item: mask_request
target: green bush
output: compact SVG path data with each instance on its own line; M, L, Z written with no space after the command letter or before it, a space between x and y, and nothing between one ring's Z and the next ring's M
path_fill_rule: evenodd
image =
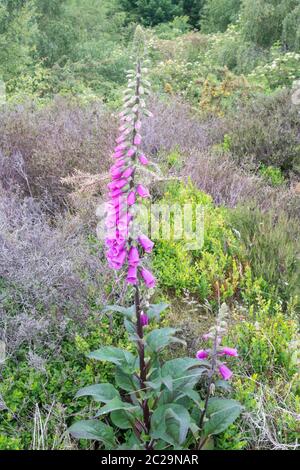
M299 130L300 117L297 106L293 106L291 102L291 96L289 91L285 90L268 96L260 94L244 103L240 105L238 110L235 109L228 113L226 118L228 127L226 133L230 135L231 147L231 151L237 158L239 164L247 164L251 162L268 166L278 167L285 172L295 169L300 156L300 150L298 128Z
M300 3L297 7L286 16L283 22L283 43L291 50L300 52Z
M264 177L267 182L273 186L280 186L285 183L285 179L280 169L275 167L271 166L262 165L259 170L260 175Z
M231 329L230 336L231 340L237 348L241 357L243 358L243 364L247 373L254 374L259 374L261 380L271 380L278 374L288 377L292 377L296 374L298 369L297 358L297 322L284 314L282 306L278 301L266 300L262 297L258 297L256 305L252 305L244 318L239 317L240 321Z
M265 289L274 295L278 295L287 303L291 297L296 298L299 294L299 264L296 257L299 255L298 232L298 221L292 220L283 213L279 215L272 212L263 213L255 208L241 206L231 212L230 218L233 227L239 232L253 276L257 279L262 278L266 284Z
M269 47L277 41L281 40L282 36L283 24L285 17L291 13L293 9L297 6L299 0L243 0L241 12L241 18L240 22L242 32L246 40L253 42L259 46L264 47Z
M242 255L239 251L237 240L233 232L226 222L226 209L214 206L211 197L198 190L190 183L186 185L179 183L173 183L169 186L164 198L159 202L170 205L177 204L181 206L187 203L198 204L204 206L204 243L202 249L192 250L187 249L187 240L158 240L155 246L153 265L158 275L160 284L163 288L175 291L178 295L186 289L198 295L201 300L208 299L216 302L219 288L223 300L234 297L238 291L243 268Z
M203 12L203 17L201 21L201 29L204 33L208 33L225 32L229 24L234 23L238 19L238 15L240 8L241 0L207 0L204 7Z
M74 396L78 388L96 380L112 382L113 378L112 365L99 366L91 361L86 361L86 353L93 349L102 345L114 345L126 348L128 344L124 336L124 330L118 319L114 319L113 327L105 316L101 322L91 318L82 333L77 327L78 333L65 338L62 343L58 354L54 351L44 349L32 351L25 347L19 349L16 356L8 359L1 367L0 395L6 407L1 411L0 428L0 448L31 448L34 425L34 415L36 406L47 413L53 406L53 412L49 414L50 418L46 431L47 437L45 445L47 449L64 447L57 435L57 427L58 413L62 435L68 424L70 417L79 412L87 402L84 400L80 403L74 402Z

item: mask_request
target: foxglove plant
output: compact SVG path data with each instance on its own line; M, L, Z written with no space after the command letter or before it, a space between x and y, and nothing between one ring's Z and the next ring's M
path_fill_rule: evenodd
M198 438L220 432L224 429L215 417L213 421L209 418L211 398L207 398L207 403L203 404L199 393L195 389L201 378L206 375L211 376L212 364L204 359L183 357L164 361L162 355L164 349L173 343L185 343L175 336L177 330L169 327L154 328L154 324L160 320L160 315L169 306L163 303L154 305L146 302L141 293L155 287L155 278L145 265L145 255L152 252L154 244L146 235L140 232L136 217L139 203L144 199L150 197L149 191L140 179L140 168L150 163L140 149L141 142L142 116L150 114L146 111L144 97L149 91L149 84L144 78L143 73L145 69L141 52L142 45L141 30L138 26L136 33L136 44L139 45L135 70L128 73L128 88L124 96L124 108L120 115L121 122L119 135L113 156L115 162L110 171L112 179L108 186L109 192L106 223L107 235L105 240L107 260L111 268L118 271L124 270L128 286L134 289L134 305L127 308L115 305L105 307L104 312L114 312L124 317L124 325L132 345L131 351L110 346L104 346L88 355L90 359L112 362L116 367L115 379L116 387L109 383L92 385L79 390L77 397L90 396L99 403L103 404L98 410L95 419L76 422L69 430L74 437L100 441L108 449L183 449L195 446ZM221 410L226 419L226 427L234 420L239 412L239 405L235 402L229 406L216 404L212 417ZM204 418L199 418L202 409L205 409L205 417L211 425L207 435L207 423L203 426ZM108 417L105 423L100 417Z

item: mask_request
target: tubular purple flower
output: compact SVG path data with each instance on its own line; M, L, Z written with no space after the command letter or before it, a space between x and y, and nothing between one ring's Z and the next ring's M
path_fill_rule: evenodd
M152 251L154 244L146 235L143 234L138 237L138 240L140 244L144 250L145 252L149 253Z
M135 134L137 135L134 137L134 145L138 146L139 145L141 144L142 140L141 136L139 134Z
M127 283L134 285L138 284L137 283L137 266L129 266L126 281L127 279Z
M201 359L206 359L209 355L208 351L204 350L199 350L196 354L197 359L203 360Z
M129 157L133 157L131 156L135 155L136 151L134 148L130 148L127 153L126 155Z
M221 364L219 367L219 372L223 378L224 380L228 380L232 377L233 373L225 364Z
M141 323L143 327L148 326L149 324L149 317L142 311L140 315Z
M142 155L139 155L139 160L142 165L147 165L149 164L149 160L147 158L144 154L140 154Z
M138 249L134 246L132 246L129 251L128 258L129 265L134 266L138 266L140 259Z
M237 349L228 347L224 347L217 353L220 355L226 355L236 357L238 357L238 354Z
M148 288L154 288L156 284L156 280L153 275L150 271L144 268L142 268L141 271L141 275L145 283Z
M136 190L139 196L143 198L151 197L150 196L150 194L148 189L142 185L140 184L138 184L136 188Z
M132 191L128 194L127 201L128 206L132 206L134 203L135 205L136 199L135 193L136 192Z

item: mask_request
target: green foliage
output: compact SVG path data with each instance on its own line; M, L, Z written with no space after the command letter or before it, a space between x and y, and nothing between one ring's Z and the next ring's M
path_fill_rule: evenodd
M225 32L229 24L236 22L240 8L241 0L206 0L203 10L203 17L201 20L201 30L206 33L210 33Z
M33 13L33 4L31 0L30 2L8 3L1 3L0 8L0 78L6 81L13 79L22 74L30 71L32 64L32 53L34 46L34 40L37 30L35 20Z
M271 91L285 87L291 87L295 81L297 81L300 77L300 54L293 52L282 53L278 47L271 48L271 60L263 65L259 65L253 70L249 76L249 80L253 81L253 82L264 86L265 89Z
M80 387L95 380L111 382L113 377L112 367L108 364L99 366L92 361L86 362L85 354L100 344L115 344L122 347L127 344L123 337L125 332L120 326L118 321L114 321L114 336L111 336L110 323L106 317L97 325L97 319L90 320L81 336L78 332L74 341L66 338L62 343L60 351L57 356L52 352L51 359L43 358L46 353L44 349L35 351L36 364L28 362L28 352L26 347L19 349L17 357L8 359L1 367L0 395L6 408L1 410L0 429L1 438L0 443L5 449L14 448L27 449L31 448L34 422L27 418L34 415L36 404L40 406L42 410L50 410L47 429L47 448L64 448L63 435L70 415L82 409L82 405L87 403L86 398L81 398L81 403L75 404L73 400L76 390ZM87 390L81 396L91 394L91 390ZM102 392L111 393L111 386ZM54 409L51 414L51 403Z
M223 300L234 297L238 292L243 262L243 255L239 250L236 238L226 221L226 209L214 206L210 197L196 189L192 184L184 185L180 183L171 183L161 202L173 205L178 203L181 207L187 203L204 206L204 243L202 248L194 251L188 249L188 240L158 240L155 246L153 263L159 278L160 286L175 291L178 295L186 289L193 293L198 294L201 300L208 299L216 302L218 286Z
M294 8L299 4L299 0L243 0L241 12L241 19L240 23L242 32L246 40L253 42L259 46L264 47L269 47L277 41L282 40L283 24L286 16L290 15Z
M230 217L232 226L239 232L254 278L262 278L266 283L264 289L273 295L278 295L287 302L293 297L299 299L299 265L297 261L297 257L299 252L299 245L297 240L298 226L298 222L291 219L284 214L280 214L269 212L263 213L257 209L241 206L231 212Z
M146 376L141 383L139 353L141 340L136 327L133 308L125 309L119 306L109 306L105 310L116 311L125 317L125 325L132 343L133 354L124 349L105 346L89 354L89 358L115 364L116 368L115 374L116 388L107 383L92 385L78 391L77 397L90 396L98 403L105 403L97 410L96 417L106 416L106 422L99 420L87 420L76 422L68 429L75 438L101 441L106 449L147 449L150 442L153 449L184 449L197 444L198 439L208 438L222 432L237 419L241 411L241 405L234 400L213 397L209 399L207 410L205 409L206 419L204 427L198 428L199 408L203 410L203 403L199 394L194 388L209 369L209 363L190 358L179 358L164 362L161 351L175 342L183 342L173 335L177 332L173 327L157 328L145 333L143 343L145 347ZM167 304L151 305L149 312L149 319L154 314L155 318L167 308ZM145 403L147 403L149 418L149 426L145 418ZM119 393L118 389L122 389L122 397ZM126 433L117 432L126 429Z
M286 16L283 22L283 43L291 50L295 51L300 52L300 3L297 7Z
M154 26L159 23L171 21L175 16L183 16L183 11L181 3L175 0L151 0L146 2L143 0L120 0L120 3L124 10L130 14L133 20L137 20L137 19L147 26Z
M230 336L237 348L241 356L245 358L244 366L249 374L259 374L261 380L270 378L283 371L287 377L292 377L297 373L298 367L297 338L297 321L287 317L283 312L282 305L277 301L274 306L272 300L265 300L262 296L257 298L257 304L250 307L247 318L235 325L232 329Z
M261 175L265 178L267 182L273 186L280 186L285 183L285 179L280 169L281 168L276 168L272 166L270 166L262 165L259 170L260 175Z

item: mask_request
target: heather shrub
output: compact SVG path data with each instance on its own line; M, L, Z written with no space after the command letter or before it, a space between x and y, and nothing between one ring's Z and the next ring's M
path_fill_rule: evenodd
M201 151L195 149L190 151L186 154L182 154L179 160L180 166L178 170L178 174L185 179L190 177L197 188L211 196L216 205L224 205L228 207L234 207L241 203L250 204L264 211L271 209L279 213L283 212L293 218L298 219L299 215L300 203L299 196L293 187L289 188L284 185L277 187L273 187L269 184L266 184L265 178L255 174L251 165L250 168L237 167L235 160L229 151L224 151L224 147L231 147L231 139L226 134L221 149L216 144L213 149ZM209 137L213 140L220 140L219 136L222 132L222 127L212 129L212 135Z
M84 324L93 304L95 309L110 299L119 299L122 291L122 283L115 284L111 275L101 260L102 246L97 242L88 238L84 228L79 226L80 219L72 218L54 223L48 221L39 204L31 199L21 200L7 195L0 198L0 311L1 339L5 341L7 349L10 353L15 353L22 344L55 344L64 335L69 322L76 319L79 325Z
M250 206L242 206L231 212L230 219L233 227L238 231L246 253L253 275L258 278L263 278L269 286L274 286L275 288L273 295L278 295L287 302L292 297L299 296L299 264L298 221L291 218L282 212L278 213L270 211L264 213Z
M102 173L107 170L109 149L114 135L114 127L112 118L99 102L86 107L77 102L72 102L65 99L58 99L51 104L41 108L30 102L23 105L12 105L1 109L0 123L1 159L10 159L1 164L0 182L4 185L10 185L11 189L15 189L19 186L25 195L44 199L49 201L49 205L57 205L62 206L67 203L68 188L61 183L61 178L70 174L76 169L92 173L98 173L99 169Z
M206 148L211 144L212 140L209 135L212 129L218 129L218 121L215 117L204 121L199 120L192 112L191 107L187 104L177 99L171 99L161 100L154 96L149 103L149 109L153 112L153 118L146 120L144 126L144 135L143 150L150 155L155 155L160 151L169 152L176 148L179 150L188 150L194 148Z
M289 91L282 91L270 96L260 95L246 103L240 106L238 112L231 113L227 123L231 142L230 149L237 158L239 163L243 165L250 159L254 159L255 163L275 166L280 168L286 172L295 168L299 156L300 146L298 129L299 127L299 115L297 107L292 104Z

